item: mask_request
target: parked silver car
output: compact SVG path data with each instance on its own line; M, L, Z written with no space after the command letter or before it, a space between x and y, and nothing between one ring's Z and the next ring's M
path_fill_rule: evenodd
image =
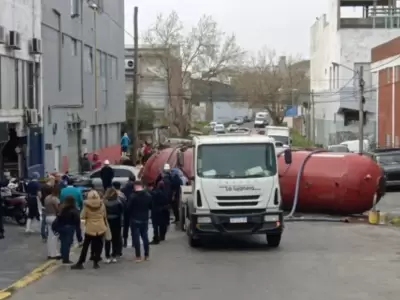
M113 182L117 181L121 183L121 188L128 182L129 178L133 175L138 179L139 169L135 167L131 166L123 165L109 165L114 171L114 177ZM101 169L98 169L91 172L85 174L75 179L74 184L78 186L87 186L92 184L96 190L102 190L103 188L102 181L100 177L100 173Z

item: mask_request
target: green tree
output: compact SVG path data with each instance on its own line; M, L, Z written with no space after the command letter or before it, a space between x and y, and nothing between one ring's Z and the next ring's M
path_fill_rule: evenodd
M153 129L153 123L155 119L155 115L152 107L150 104L144 103L139 100L138 107L138 130L140 131L145 130L149 130ZM128 95L126 101L126 115L125 130L128 134L132 135L133 121L134 112L133 105L133 95Z

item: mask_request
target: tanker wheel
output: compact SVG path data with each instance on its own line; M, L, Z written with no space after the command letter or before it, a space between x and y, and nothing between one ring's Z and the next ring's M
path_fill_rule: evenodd
M183 232L185 232L185 219L186 219L184 207L181 206L180 209L179 229Z
M201 240L193 234L190 222L189 221L187 225L186 223L186 232L188 240L188 242L189 246L193 248L197 248L201 246Z
M266 236L268 245L271 247L275 247L273 248L279 247L281 240L281 234L267 234Z

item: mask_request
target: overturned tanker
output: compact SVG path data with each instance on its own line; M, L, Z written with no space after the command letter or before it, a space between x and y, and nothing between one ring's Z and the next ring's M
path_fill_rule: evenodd
M299 182L299 190L296 211L300 212L321 213L346 215L362 213L372 208L374 201L378 202L385 191L384 188L385 184L382 170L370 157L354 153L340 153L325 152L312 154L306 162ZM283 155L279 155L279 173L283 208L287 210L291 209L294 201L296 184L298 173L304 161L312 153L309 151L292 151L292 163L288 165L284 163Z
M304 165L303 171L300 180L296 212L333 214L340 215L348 215L362 213L368 210L373 206L374 196L378 202L384 192L384 182L382 170L370 157L352 153L337 153L325 152L311 155ZM172 168L176 166L178 152L182 151L184 158L183 172L189 179L193 174L192 165L193 149L177 147L167 148L156 153L147 161L143 171L143 179L152 185L162 170L164 164L168 163ZM298 172L306 158L311 152L295 150L292 154L292 162L289 166L285 163L283 155L278 156L280 183L283 209L287 210L291 209L295 195L295 190Z

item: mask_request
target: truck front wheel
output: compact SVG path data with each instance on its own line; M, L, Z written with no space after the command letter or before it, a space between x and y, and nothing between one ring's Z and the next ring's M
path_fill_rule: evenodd
M267 237L267 242L270 247L275 247L273 248L279 247L281 240L281 234L267 234L266 239Z
M188 238L188 242L189 246L193 248L197 248L201 246L201 240L193 234L192 229L189 219L187 219L188 222L185 224L187 237Z

